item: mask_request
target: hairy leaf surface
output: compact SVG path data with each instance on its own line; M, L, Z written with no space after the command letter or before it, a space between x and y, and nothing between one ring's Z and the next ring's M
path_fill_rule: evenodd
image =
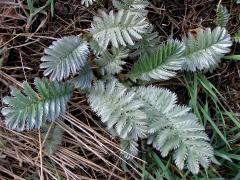
M56 81L52 82L46 79L42 79L36 78L34 83L37 91L33 90L29 84L25 81L23 84L24 89L23 94L19 89L13 88L11 92L11 96L8 96L3 99L3 102L9 106L4 108L3 108L1 112L5 117L5 123L8 128L20 131L25 130L30 130L34 128L40 128L43 122L48 121L52 121L56 120L59 116L65 112L67 103L71 96L73 90L71 84L67 83L60 83Z
M145 111L147 115L149 127L148 133L150 134L148 138L148 143L153 145L156 149L160 151L163 157L167 156L170 151L174 151L174 157L175 163L179 169L183 169L185 163L186 163L190 171L195 174L199 172L199 164L201 164L205 169L209 164L210 159L213 155L213 150L211 146L208 142L209 140L208 136L204 133L204 127L198 123L196 116L190 112L190 108L176 105L176 95L168 90L150 86L148 87L142 87L136 89L136 93L141 100L145 103Z
M100 11L99 16L95 16L90 31L92 35L94 40L98 42L100 46L106 49L109 44L111 43L114 47L118 48L120 45L125 46L129 44L130 45L134 45L135 38L136 39L141 39L142 35L141 34L145 33L147 28L149 25L144 17L140 17L135 14L134 14L127 10L120 10L116 13L115 14L112 10L108 15L105 11Z
M122 68L122 64L123 65L127 63L121 59L125 59L128 55L128 51L129 52L126 48L122 47L120 48L113 48L112 47L111 52L107 50L95 59L97 65L100 66L101 72L103 74L115 74L121 72Z
M76 88L84 89L88 89L91 88L92 85L91 85L93 78L94 77L93 72L89 65L90 64L86 64L78 73L78 74L73 80L74 85L75 83Z
M96 0L81 0L81 4L87 7L88 7L93 4Z
M145 56L141 57L139 61L134 65L132 69L129 73L129 77L134 80L139 79L149 81L152 79L157 80L167 80L176 75L176 71L181 69L182 68L183 60L181 56L182 56L184 49L184 48L181 43L177 41L170 40L165 43L161 45L158 49L149 56Z
M135 140L131 139L124 139L120 141L120 146L123 151L124 152L122 152L125 158L127 159L131 159L135 156L137 156L138 152L138 144Z
M148 12L145 8L148 6L149 2L146 0L113 0L113 6L118 9L123 9L131 11L133 13L134 13L139 16L146 16Z
M220 60L226 53L230 52L230 48L232 44L231 37L227 32L225 28L217 27L212 32L209 28L204 31L200 31L195 37L191 34L189 34L188 38L184 38L184 43L186 47L185 54L184 53L185 62L183 68L189 71L204 70L210 70L216 67L220 61Z
M91 90L90 94L88 96L88 100L92 109L101 117L101 121L107 125L108 129L114 130L116 134L120 137L124 139L129 138L137 140L139 138L146 137L147 124L146 123L146 114L140 109L143 107L143 103L136 98L134 92L128 91L126 87L125 87L115 79L104 81L98 81L95 86L95 88Z
M217 25L223 27L225 27L227 24L230 18L230 14L228 12L227 8L225 6L221 5L217 8Z
M44 75L46 76L50 75L50 80L53 80L52 81L56 80L60 81L69 77L71 73L74 74L79 70L81 70L84 66L87 61L87 59L89 52L87 44L82 42L78 36L67 36L53 42L53 44L44 51L45 55L41 58L42 63L40 64L40 68L45 69L44 71Z

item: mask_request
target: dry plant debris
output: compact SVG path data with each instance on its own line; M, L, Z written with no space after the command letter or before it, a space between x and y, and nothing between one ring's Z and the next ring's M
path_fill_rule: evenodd
M113 139L98 121L96 116L92 113L87 105L86 98L78 92L74 92L74 95L68 107L68 113L61 117L62 121L57 121L47 126L45 129L22 133L6 129L3 118L0 113L0 179L67 179L140 179L143 170L135 165L147 163L141 159L135 159L132 163L124 162L120 154L119 142ZM91 23L93 16L97 14L97 8L103 8L107 9L111 7L111 2L107 1L101 1L87 8L82 5L80 0L67 0L69 1L57 0L54 4L54 16L52 16L51 7L46 5L46 0L35 0L33 4L37 7L44 7L39 13L31 17L26 2L22 0L4 0L0 2L0 47L1 51L0 62L0 107L3 107L2 98L9 94L9 88L12 86L22 87L21 81L25 80L32 83L35 77L42 77L43 71L39 69L40 59L43 54L43 49L49 46L52 41L60 37L68 35L82 35L86 33ZM215 10L218 2L207 0L179 0L167 1L161 0L157 1L153 0L149 6L149 20L152 22L159 33L162 41L167 39L171 33L171 37L180 37L190 32L198 32L206 27L211 27L215 21ZM240 120L240 68L239 70L240 62L233 61L222 63L220 68L213 74L207 74L208 78L217 88L223 97L225 106L238 113L236 115ZM240 8L234 4L233 0L223 0L222 4L227 5L231 18L227 28L231 34L237 32L240 26L239 18ZM182 104L189 101L188 94L181 79L183 75L181 74L174 79L163 83L158 84L176 90ZM50 137L49 132L58 127L62 132L62 141L58 146L57 150L53 153L44 147L45 143ZM225 127L220 127L222 131L234 128L234 124L226 122ZM216 174L224 175L229 169L222 167L218 169ZM231 53L239 52L239 48L236 43ZM177 174L183 174L174 168L171 164L170 169ZM232 146L240 148L239 140ZM207 126L209 133L212 133L210 126ZM209 104L209 112L214 112ZM128 169L122 168L124 163ZM234 159L239 166L239 160ZM131 62L125 66L128 67ZM185 180L189 178L184 176Z

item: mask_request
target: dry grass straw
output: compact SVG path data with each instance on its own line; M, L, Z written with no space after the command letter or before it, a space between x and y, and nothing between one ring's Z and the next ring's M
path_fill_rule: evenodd
M46 138L41 136L41 131L37 130L30 132L26 132L20 133L15 131L7 130L4 126L3 121L0 121L0 126L1 130L0 137L2 145L0 149L2 159L0 158L1 165L0 172L7 176L3 178L11 177L16 179L20 179L36 173L36 176L42 179L58 179L58 176L68 179L98 179L99 177L106 178L113 177L116 179L125 179L124 173L121 169L121 163L123 160L120 155L120 149L118 143L112 139L109 134L107 134L105 130L95 126L94 128L88 125L81 120L82 118L86 118L91 121L94 119L88 113L89 118L81 114L81 119L79 119L69 113L68 113L62 117L63 120L56 121L56 124L63 129L65 133L62 144L54 154L48 155L43 148ZM21 83L12 77L1 71L1 79L12 85L21 87ZM134 174L139 175L138 171L134 167L130 167Z
M139 179L140 173L129 163L129 173L123 172L121 165L123 161L120 155L120 150L118 142L112 138L93 116L87 106L85 97L76 91L69 105L68 113L59 120L49 126L50 131L51 126L56 125L62 129L64 133L62 144L58 148L56 152L50 155L43 148L49 135L49 131L45 135L38 130L20 133L6 129L3 123L3 118L0 113L0 179L25 179L28 177L34 179L76 179ZM54 39L67 35L80 35L84 34L89 26L93 16L98 8L94 5L86 9L86 8L80 5L80 0L56 0L55 7L56 16L52 19L50 13L46 13L38 14L32 24L27 24L28 12L25 2L22 0L1 0L0 5L0 48L6 48L7 52L4 58L4 65L0 71L0 109L3 105L1 101L3 96L8 95L10 86L22 87L21 81L25 80L32 82L33 78L43 74L39 70L39 61L44 48L48 46ZM188 32L193 31L198 27L204 27L211 26L212 21L215 16L215 7L207 0L197 0L195 1L184 1L188 4L183 5L180 1L169 1L162 3L159 1L154 1L149 8L150 13L149 18L164 41L168 36L179 37ZM239 13L233 5L233 1L231 0L229 4L229 9L234 18L232 18L232 22L237 21ZM237 25L229 29L231 33L236 31L240 27ZM180 89L178 94L182 94L182 85L178 83L175 89ZM36 0L39 5L43 5L46 0ZM171 82L168 86L174 86ZM167 2L169 6L164 7ZM111 1L105 1L106 4ZM237 101L233 101L235 105Z
M85 98L82 94L75 92L71 102L69 104L68 113L55 122L54 125L60 127L64 132L62 143L58 148L56 152L52 154L48 154L44 147L53 123L49 126L49 130L46 134L39 130L21 133L6 129L3 122L3 118L0 114L0 179L25 179L28 177L34 179L76 179L126 179L126 174L121 167L123 160L120 154L120 148L118 142L111 137L92 115L88 109ZM35 19L29 25L28 18L27 7L23 0L13 0L11 1L1 1L0 15L0 48L6 48L8 54L4 57L4 65L0 71L0 107L4 106L1 101L3 96L8 95L11 86L22 88L21 81L26 80L31 83L34 77L40 76L39 67L39 60L42 55L43 49L49 45L52 41L58 37L70 34L82 34L88 26L95 11L91 8L87 9L80 5L80 1L57 1L55 4L56 15L52 21L50 14L42 13L37 14ZM129 165L130 173L137 178L140 173L133 167ZM45 2L39 0L39 6Z

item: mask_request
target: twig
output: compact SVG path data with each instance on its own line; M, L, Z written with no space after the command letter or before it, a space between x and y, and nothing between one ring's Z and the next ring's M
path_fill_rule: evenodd
M20 57L22 68L24 75L25 80L27 81L27 79L25 69L23 64L22 53L20 52L19 51Z
M40 129L38 135L39 133L39 147L40 161L40 169L41 167L40 176L40 180L44 180L43 175L43 168L42 155L42 150L41 137L41 132Z
M222 2L222 0L219 0L217 7L217 11L218 10Z

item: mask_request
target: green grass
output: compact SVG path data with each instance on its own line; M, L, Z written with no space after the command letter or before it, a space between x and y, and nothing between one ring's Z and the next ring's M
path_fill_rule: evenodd
M27 6L30 13L30 16L34 16L40 12L45 8L48 6L50 6L51 10L51 15L54 16L54 0L49 0L46 2L44 6L38 8L34 7L33 2L33 0L26 0L27 2Z
M236 147L237 143L240 139L238 132L240 124L234 114L225 102L224 98L214 85L201 73L196 73L193 75L188 73L185 78L185 84L187 88L190 98L190 104L197 115L200 121L205 125L209 132L211 139L211 143L214 147L216 159L219 161L220 165L212 165L206 172L207 177L212 178L223 177L233 178L238 172L240 168L239 158L240 152ZM227 173L221 172L221 168L222 170L225 166L225 170L228 169ZM239 162L235 162L236 159ZM201 92L201 95L198 94ZM205 98L201 98L205 96ZM238 134L238 136L235 135Z
M174 166L174 162L170 159L162 159L160 155L150 148L146 150L142 158L148 163L141 166L143 180L148 179L215 179L213 180L222 179L240 179L240 172L239 174L240 166L240 124L235 115L228 106L224 98L214 85L206 76L201 73L187 73L184 77L184 86L186 87L190 99L189 104L199 119L199 120L206 128L207 133L208 133L215 151L215 157L210 167L206 170L201 171L198 175L194 176L189 171L180 171Z
M229 56L224 56L223 59L228 60L240 61L240 55L227 55Z
M29 29L32 24L35 20L35 15L36 17L39 13L43 12L46 7L50 6L51 14L52 18L54 15L54 1L56 0L47 0L45 4L43 6L39 7L38 8L34 7L33 0L26 0L28 11L29 9L29 14L25 14L27 15L27 27L26 25L27 29L25 30L29 31Z
M148 179L152 180L156 179L156 178L160 180L162 179L166 179L170 180L174 177L172 173L171 172L170 166L172 166L170 159L166 161L166 160L161 159L159 155L152 150L152 148L147 148L145 153L142 155L142 159L147 162L147 164L143 164L140 168L142 172L142 180L148 180Z

